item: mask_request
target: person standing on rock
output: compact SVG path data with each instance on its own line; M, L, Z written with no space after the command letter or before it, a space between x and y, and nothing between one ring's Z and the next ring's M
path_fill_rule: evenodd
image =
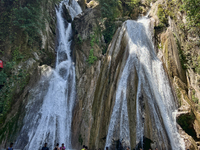
M62 143L62 147L61 145L60 150L65 150L67 148L64 147L64 143Z
M13 148L13 143L10 143L10 147L9 147L5 150L13 150L12 146Z
M59 145L59 143L57 143L56 148L55 146L54 150L60 150Z
M44 147L42 147L42 150L49 150L48 146L47 148L47 142L46 144L45 142Z

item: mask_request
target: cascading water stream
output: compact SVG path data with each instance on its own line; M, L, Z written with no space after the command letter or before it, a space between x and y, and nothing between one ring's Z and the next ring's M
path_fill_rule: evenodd
M66 148L71 148L71 133L72 113L74 105L76 93L75 88L76 84L75 79L75 68L74 64L70 55L71 51L70 47L71 43L72 30L71 23L67 23L62 16L63 10L63 4L68 9L72 19L82 11L79 5L75 0L70 1L66 0L62 1L56 11L57 19L58 38L56 68L56 69L52 71L47 94L46 95L39 110L32 112L33 108L33 104L28 104L26 110L27 108L27 113L24 119L24 125L22 129L19 137L15 145L20 148L27 150L31 149L36 150L40 149L42 145L46 142L48 143L48 147L52 150L56 143L56 142L65 143ZM24 134L28 134L28 142L24 145L22 144L24 139ZM35 113L34 115L31 113Z
M123 140L123 146L131 146L131 139L129 124L129 118L135 116L136 127L135 132L135 139L136 147L131 148L138 148L139 143L143 143L143 139L145 135L145 110L148 104L149 115L153 123L151 131L155 131L157 139L156 143L156 147L161 149L184 150L184 144L177 131L175 117L174 119L173 114L176 110L176 105L169 81L162 66L162 62L157 58L152 41L150 23L150 18L144 17L136 21L138 22L129 20L124 23L122 28L125 27L125 33L129 40L127 46L129 51L125 66L122 71L117 88L115 102L112 113L108 130L105 147L111 147L113 143L112 139L118 140ZM137 85L136 98L136 114L128 114L127 97L127 86L128 82L134 82L129 80L129 76L137 76L138 81ZM148 100L144 102L144 96Z

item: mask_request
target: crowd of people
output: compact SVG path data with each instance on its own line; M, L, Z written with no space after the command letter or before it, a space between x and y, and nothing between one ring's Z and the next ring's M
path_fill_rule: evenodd
M127 146L126 150L130 150L129 146L128 148ZM141 148L139 148L139 150L144 150ZM158 148L155 148L155 150L158 150ZM150 147L149 150L152 150Z
M83 145L83 148L80 150L88 150L87 146ZM130 150L130 147L126 147L126 150ZM106 146L106 150L109 150L108 146L107 148ZM139 148L139 150L144 150L141 148ZM158 150L158 148L155 148L155 150ZM97 149L100 150L101 150L101 148ZM152 150L150 147L149 150Z
M61 147L59 147L59 143L57 143L55 148L52 150L65 150L66 149L64 145L64 144L63 142ZM47 144L46 142L43 148L42 146L42 150L49 150L48 146L47 148ZM81 150L88 150L88 147L84 145L83 146ZM126 150L130 150L130 147L126 147ZM108 146L107 148L106 146L106 150L109 150ZM139 150L144 150L141 148L139 148ZM155 150L158 150L158 148L155 148ZM101 148L97 149L100 150L101 150ZM152 150L150 147L149 150Z
M65 150L66 149L64 145L64 144L63 142L61 147L59 147L59 143L58 142L53 150ZM48 146L47 148L47 142L46 144L45 142L44 147L42 147L42 150L49 150Z
M59 147L59 143L58 142L53 150L66 150L66 149L64 145L64 144L63 142L61 147ZM10 143L10 147L9 148L8 146L6 150L13 150L13 143ZM47 142L46 144L45 142L44 147L42 147L42 150L49 150L48 146L47 148ZM81 150L88 150L88 147L84 145L83 146ZM126 147L126 150L130 150L130 147ZM106 146L106 150L109 150L108 146L107 148ZM141 148L139 148L139 150L144 150ZM155 150L158 150L158 148L155 148ZM97 149L100 150L101 150L101 148ZM152 150L150 147L149 150ZM189 150L188 148L187 150Z

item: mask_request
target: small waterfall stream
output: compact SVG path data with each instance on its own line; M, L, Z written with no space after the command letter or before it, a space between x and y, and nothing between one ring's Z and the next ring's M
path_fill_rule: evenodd
M127 36L129 41L127 46L129 51L127 60L125 65L123 68L117 87L115 102L110 120L110 122L106 139L106 143L105 147L112 147L113 143L113 140L119 140L124 147L131 146L131 138L135 137L134 138L135 147L131 147L131 149L136 148L143 147L143 138L145 137L146 129L147 125L145 124L151 124L151 129L152 133L149 133L149 136L155 137L154 147L158 147L159 150L163 149L167 150L183 150L184 146L183 141L177 131L176 125L176 121L174 115L176 111L176 105L175 101L170 85L168 78L165 72L161 61L157 57L154 48L151 33L150 18L144 17L136 21L129 20L124 23L121 30L125 30L125 36ZM136 77L138 81L137 83L136 98L136 104L135 110L136 114L128 114L127 97L128 92L127 86L129 82L134 82L129 80L129 76ZM134 116L136 130L134 128L135 136L130 135L130 127L129 118ZM145 120L147 116L150 116L150 122L148 123ZM149 114L147 114L147 108Z
M15 147L21 148L25 150L36 150L40 149L46 141L48 143L48 147L52 150L56 143L56 142L65 143L66 149L71 148L71 133L72 113L75 101L76 92L75 89L76 84L75 79L75 67L71 57L71 51L70 47L71 43L72 30L71 23L67 23L64 19L62 15L63 11L63 4L68 9L72 19L82 11L78 3L74 0L65 0L60 3L56 11L57 18L57 22L58 38L56 67L55 70L52 70L47 93L43 101L39 110L35 110L33 102L28 102L31 103L27 105L27 113L24 119L24 125L20 135L16 142ZM22 142L25 140L25 134L27 138L27 143ZM29 111L33 109L35 111Z

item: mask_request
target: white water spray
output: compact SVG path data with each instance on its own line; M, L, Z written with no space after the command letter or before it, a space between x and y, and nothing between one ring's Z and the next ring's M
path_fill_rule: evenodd
M163 68L162 63L157 57L154 50L151 34L150 21L147 17L143 17L137 21L138 22L129 20L124 23L123 27L127 28L126 29L126 34L129 40L127 47L129 47L129 55L126 62L125 66L123 69L120 80L117 86L116 97L111 118L107 135L105 147L109 147L113 144L111 139L119 139L124 141L123 146L130 146L130 142L129 115L133 116L132 115L136 117L136 131L135 135L136 145L143 142L144 132L144 123L145 117L143 96L145 95L145 98L149 100L147 101L150 112L151 119L154 121L155 126L153 126L151 130L157 131L156 135L160 141L157 141L157 147L161 149L169 147L168 143L170 143L170 147L174 150L184 150L184 145L181 138L177 131L175 117L174 119L173 114L176 110L176 106L172 91L171 90L170 84L168 79ZM136 115L132 114L128 114L127 105L127 85L129 81L127 77L136 75L138 79L137 93L136 102Z
M63 10L63 5L66 5L66 7L69 11L72 19L82 11L78 3L74 0L66 0L62 1L56 11L57 19L58 38L56 66L56 69L52 71L51 79L50 80L47 94L46 95L39 110L36 110L36 112L31 112L27 113L24 119L24 125L22 129L20 138L17 139L16 145L21 148L28 150L37 150L42 148L40 147L47 141L49 149L53 149L56 143L64 143L67 149L71 148L71 133L72 113L75 101L76 92L75 89L76 84L75 79L75 67L71 57L71 51L70 47L71 43L72 30L71 23L67 23L62 16ZM21 145L23 138L22 138L25 133L29 134L28 135L28 142L25 146ZM27 105L27 110L31 110L32 104ZM30 113L36 113L33 115Z

